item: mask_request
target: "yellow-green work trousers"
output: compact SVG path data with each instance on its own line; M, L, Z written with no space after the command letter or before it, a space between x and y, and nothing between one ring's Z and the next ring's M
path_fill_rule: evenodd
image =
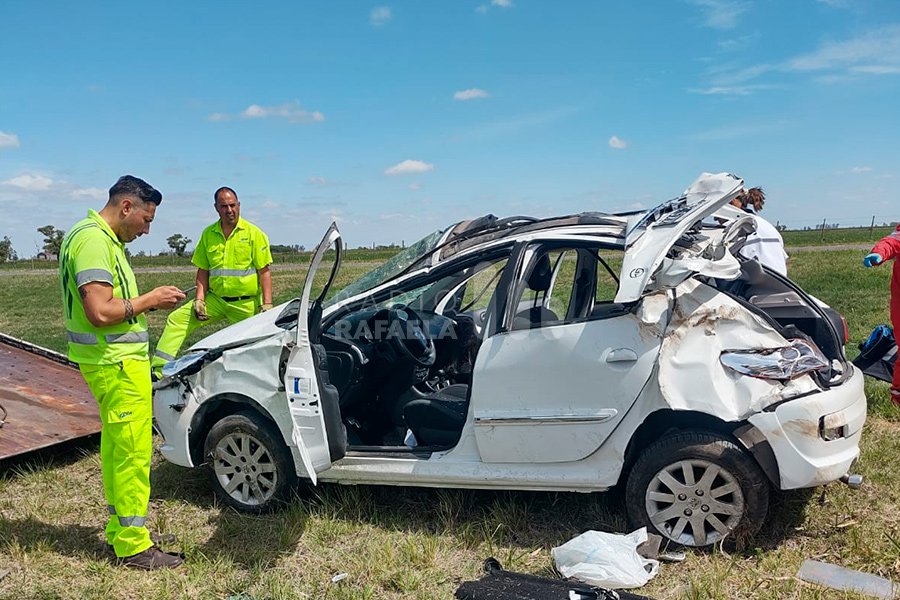
M258 296L241 300L227 301L212 293L207 293L205 300L208 320L202 322L196 318L193 311L193 302L187 303L168 315L166 326L157 344L156 350L151 361L151 367L156 369L175 359L186 337L197 328L226 319L231 323L236 323L256 314L259 306Z
M121 363L109 365L80 364L80 369L88 386L99 405L102 426L101 435L101 456L102 478L109 516L106 531L107 540L118 557L127 557L141 552L152 546L148 530L145 526L150 492L150 467L152 451L152 395L149 360L125 359Z

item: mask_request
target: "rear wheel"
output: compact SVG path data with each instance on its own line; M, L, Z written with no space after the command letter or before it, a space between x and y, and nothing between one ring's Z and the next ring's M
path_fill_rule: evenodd
M287 498L297 479L292 459L288 450L273 424L252 411L243 411L223 418L214 424L207 435L204 446L204 455L208 461L211 481L218 497L227 504L243 512L260 513L268 511Z
M667 435L645 449L635 464L628 478L626 489L626 503L629 519L635 527L645 526L680 545L699 547L714 544L728 538L740 546L760 529L766 517L769 500L769 482L753 458L725 436L709 432L681 432Z

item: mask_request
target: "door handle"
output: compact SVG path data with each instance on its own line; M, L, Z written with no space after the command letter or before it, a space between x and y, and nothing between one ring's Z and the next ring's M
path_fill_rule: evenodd
M638 358L636 352L628 348L618 348L609 351L605 359L607 363L626 362L635 362Z

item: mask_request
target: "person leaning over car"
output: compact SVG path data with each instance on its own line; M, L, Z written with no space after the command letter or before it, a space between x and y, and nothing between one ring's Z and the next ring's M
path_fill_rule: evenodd
M197 267L195 300L170 314L151 362L155 377L160 378L162 366L174 359L185 339L192 331L204 325L224 319L234 324L255 314L272 308L272 284L269 266L272 262L268 238L258 227L240 217L240 203L234 190L228 187L220 187L214 194L214 203L219 219L204 230L192 256L192 263Z
M152 397L147 324L143 313L150 309L172 307L185 296L176 286L160 286L145 294L139 294L134 275L125 254L125 244L148 232L162 198L162 194L141 179L125 174L110 188L107 204L98 212L90 210L87 217L71 228L61 243L59 266L63 298L69 358L77 364L92 394L98 402L101 421L101 461L102 479L109 516L105 531L108 543L126 566L148 570L178 566L182 561L179 557L160 551L153 543L145 524L149 502L152 447Z
M869 254L863 260L864 266L868 268L881 264L887 260L894 260L891 280L890 297L890 316L895 338L900 330L900 260L896 260L900 255L900 225L896 230L876 243ZM900 364L895 364L891 389L891 398L894 405L900 406Z
M744 190L732 200L731 204L746 211L753 216L756 226L756 232L748 236L744 245L739 252L741 256L754 260L784 276L787 275L787 255L784 249L784 243L781 235L773 225L758 214L763 208L765 201L765 194L761 187L755 187L748 190Z

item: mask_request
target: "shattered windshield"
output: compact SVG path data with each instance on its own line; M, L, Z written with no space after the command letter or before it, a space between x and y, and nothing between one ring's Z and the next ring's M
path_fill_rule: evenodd
M329 306L373 288L402 272L412 264L420 257L436 248L447 229L433 232L398 253L386 262L370 271L345 287L324 303Z

